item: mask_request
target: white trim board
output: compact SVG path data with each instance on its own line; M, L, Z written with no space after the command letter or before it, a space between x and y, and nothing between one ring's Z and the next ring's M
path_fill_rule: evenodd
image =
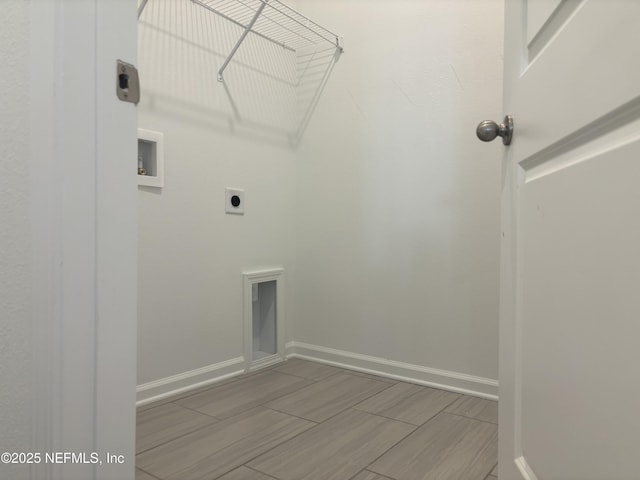
M176 395L183 393L216 383L226 379L241 375L245 373L245 361L244 357L239 357L200 368L154 381L139 385L136 388L137 397L136 406L139 407Z
M287 358L302 358L339 367L389 378L464 394L492 400L498 400L498 381L496 380L432 368L345 351L293 341L286 344Z
M246 373L254 372L283 362L286 358L284 354L277 353L257 360L252 361L247 368Z
M492 400L498 400L498 382L495 380L421 366L319 346L298 342L288 342L285 349L287 358L302 358L347 369L464 394ZM136 386L137 399L136 406L139 407L244 374L246 365L245 357L239 357ZM278 363L282 360L280 356L276 355L264 359L264 363L259 362L249 371L254 371Z
M285 323L284 314L285 297L284 288L284 268L280 267L274 268L243 272L243 350L246 361L245 368L246 372L252 371L269 366L285 359L285 336L284 327ZM276 351L274 355L261 359L253 360L253 285L271 281L276 281Z

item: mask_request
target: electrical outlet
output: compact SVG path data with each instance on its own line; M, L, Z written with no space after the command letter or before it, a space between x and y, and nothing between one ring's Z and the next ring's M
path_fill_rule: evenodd
M228 214L233 214L244 215L245 211L245 205L244 190L240 189L232 188L225 188L225 212Z

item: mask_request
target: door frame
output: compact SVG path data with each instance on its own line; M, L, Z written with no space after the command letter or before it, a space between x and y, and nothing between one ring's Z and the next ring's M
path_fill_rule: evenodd
M59 0L48 2L31 2L29 19L30 61L29 94L30 144L32 256L33 406L32 451L98 453L103 465L42 463L31 469L31 479L134 479L135 469L135 417L137 290L137 182L135 174L137 116L134 105L117 101L115 89L116 58L135 64L137 52L136 0L70 2ZM121 455L125 462L106 464L106 453Z
M498 478L516 478L522 474L513 460L521 456L521 446L506 450L503 445L514 446L520 432L518 426L513 430L504 427L512 424L512 419L517 418L515 409L519 403L515 396L516 389L514 383L519 366L513 363L517 346L516 309L517 282L516 269L517 261L516 252L517 224L515 216L518 206L513 204L513 200L518 198L516 194L519 165L514 165L511 148L505 147L502 159L501 206L500 287L499 316L499 413L498 417L499 433ZM523 52L525 38L521 34L523 13L521 2L512 2L507 0L505 4L504 21L503 105L503 111L515 117L516 126L520 117L511 100L516 93L511 90L515 83L512 79L519 77L520 68L518 52ZM517 135L513 140L517 142Z

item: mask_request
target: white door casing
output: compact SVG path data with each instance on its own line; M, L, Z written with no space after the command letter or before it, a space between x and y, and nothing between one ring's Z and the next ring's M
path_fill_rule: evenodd
M133 480L135 473L135 414L137 298L137 177L135 173L137 112L133 104L120 102L116 95L116 59L135 63L137 52L136 2L132 0L31 2L30 28L30 106L30 150L33 257L32 288L34 347L33 379L34 383L32 451L42 454L42 463L23 466L20 479L76 480ZM44 455L58 452L85 455L88 460L95 451L102 465L73 461L47 462ZM106 454L110 452L113 463L107 463Z
M637 296L640 285L640 74L640 2L625 0L506 0L505 16L504 112L515 117L515 135L503 158L500 351L499 479L598 480L638 479L640 472L636 459L640 451L640 416L636 413L640 400L640 303Z

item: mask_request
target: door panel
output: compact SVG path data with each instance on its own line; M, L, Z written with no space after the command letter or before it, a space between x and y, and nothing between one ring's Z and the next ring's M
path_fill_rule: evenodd
M566 143L576 141L571 135L579 135L583 127L599 119L606 121L606 115L640 95L640 68L629 68L636 63L640 55L640 2L623 0L604 2L600 0L579 2L572 15L561 25L557 26L552 36L537 55L532 58L529 46L521 45L521 51L516 53L521 60L519 68L510 74L508 81L517 83L518 94L512 101L517 111L507 112L514 115L518 112L519 126L517 147L520 158L527 158L558 142ZM521 0L508 0L507 8ZM510 39L505 41L506 49L515 42ZM625 8L613 8L612 3L619 4ZM533 0L528 3L530 8L538 2ZM526 16L526 9L521 14Z
M640 376L637 340L640 336L640 300L635 300L640 282L640 256L633 254L640 243L640 228L629 228L640 216L640 202L629 202L629 198L639 198L635 192L640 178L640 140L636 138L612 149L525 182L521 187L521 283L520 327L522 342L519 353L521 365L521 393L522 449L525 460L540 479L598 479L631 478L631 472L637 472L638 436L640 429L640 416L631 413L640 405L640 391L634 383ZM622 475L615 478L613 467Z
M505 13L505 112L515 117L515 135L503 161L500 356L500 479L592 480L638 479L640 474L635 460L640 452L640 417L631 413L640 403L640 349L636 347L640 332L640 254L640 188L640 47L640 2L587 0L508 0Z
M580 0L545 0L532 3L527 6L527 43L531 44L532 40L541 33L554 16L558 15L560 8L567 8L568 5L575 3L580 3Z

